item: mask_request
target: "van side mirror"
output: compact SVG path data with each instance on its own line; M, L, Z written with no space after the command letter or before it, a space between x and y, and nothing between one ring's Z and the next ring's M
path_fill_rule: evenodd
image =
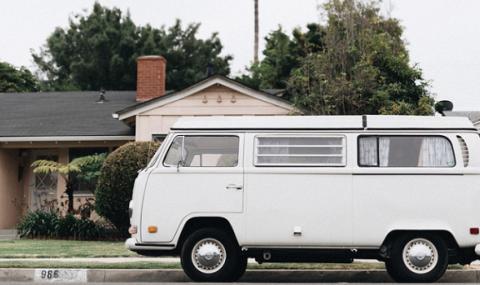
M185 162L182 158L182 160L179 160L177 163L177 171L178 173L181 165L182 167L185 166Z
M185 137L183 136L180 138L182 139L181 144L181 151L180 155L181 159L177 162L177 172L179 172L180 165L181 166L185 166L186 153L185 152Z

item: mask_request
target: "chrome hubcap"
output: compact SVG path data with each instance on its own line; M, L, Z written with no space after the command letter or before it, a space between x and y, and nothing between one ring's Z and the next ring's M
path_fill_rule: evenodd
M408 242L405 246L403 252L403 260L408 269L413 272L419 274L424 274L429 272L434 269L438 262L438 252L434 244L428 240L422 238L418 238Z
M201 240L194 245L192 252L192 262L196 269L204 273L210 274L216 272L222 268L225 263L226 257L226 252L225 248L222 243L215 239L211 238L207 238Z

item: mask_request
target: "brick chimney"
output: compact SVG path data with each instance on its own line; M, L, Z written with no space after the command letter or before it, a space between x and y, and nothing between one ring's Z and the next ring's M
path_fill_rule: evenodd
M142 56L137 59L137 84L136 101L140 102L149 100L158 97L165 95L166 67L166 59L161 56L153 56Z

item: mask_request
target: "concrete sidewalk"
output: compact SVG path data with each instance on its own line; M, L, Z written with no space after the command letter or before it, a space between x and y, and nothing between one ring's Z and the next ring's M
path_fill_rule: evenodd
M0 282L44 282L59 281L70 282L74 281L79 283L92 282L188 282L190 281L181 270L120 270L76 269L72 270L68 269L56 269L59 276L63 276L62 279L46 279L45 269L0 269ZM369 282L376 283L393 282L384 270L277 270L248 270L240 282L266 282L273 283L277 282L281 283L290 282L300 283L321 282L331 282L335 283L344 282ZM480 283L480 271L476 270L449 270L440 281L443 283L453 283L457 282L468 283Z
M29 282L44 281L89 282L190 282L181 269L60 269L56 268L30 269L0 268L0 282L13 282L20 281ZM384 270L311 270L254 269L248 270L240 282L269 282L278 283L292 282L296 283L325 282L372 282L376 283L393 282ZM108 264L138 262L179 263L179 257L129 257L109 258L0 258L0 262L30 261L63 263L67 266L72 263L104 263ZM448 283L456 282L469 283L480 283L480 262L475 262L471 265L466 266L464 270L449 270L440 281ZM60 272L64 279L58 280L45 279L46 273ZM356 260L357 262L376 263L380 262L371 260ZM256 263L252 258L248 263Z

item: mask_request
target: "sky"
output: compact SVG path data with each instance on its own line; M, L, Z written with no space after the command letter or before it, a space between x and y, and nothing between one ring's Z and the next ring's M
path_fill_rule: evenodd
M454 110L480 110L480 18L477 13L480 9L480 0L384 0L383 11L400 20L405 30L404 39L408 44L412 64L418 65L424 71L424 77L431 82L431 90L435 95L435 100L451 100L454 104ZM178 17L184 23L201 22L200 37L207 38L214 32L218 32L224 46L224 54L233 55L232 75L240 74L253 58L253 0L98 0L102 5L118 7L125 11L129 10L132 18L136 24L143 25L148 23L156 27L172 25ZM69 18L76 14L91 10L94 0L23 0L7 1L0 1L0 60L8 62L16 66L25 66L34 70L30 50L38 50L57 26L67 27ZM318 7L326 0L259 0L260 18L261 51L264 45L263 37L280 25L288 32L296 27L305 27L305 23L322 21L322 14Z

